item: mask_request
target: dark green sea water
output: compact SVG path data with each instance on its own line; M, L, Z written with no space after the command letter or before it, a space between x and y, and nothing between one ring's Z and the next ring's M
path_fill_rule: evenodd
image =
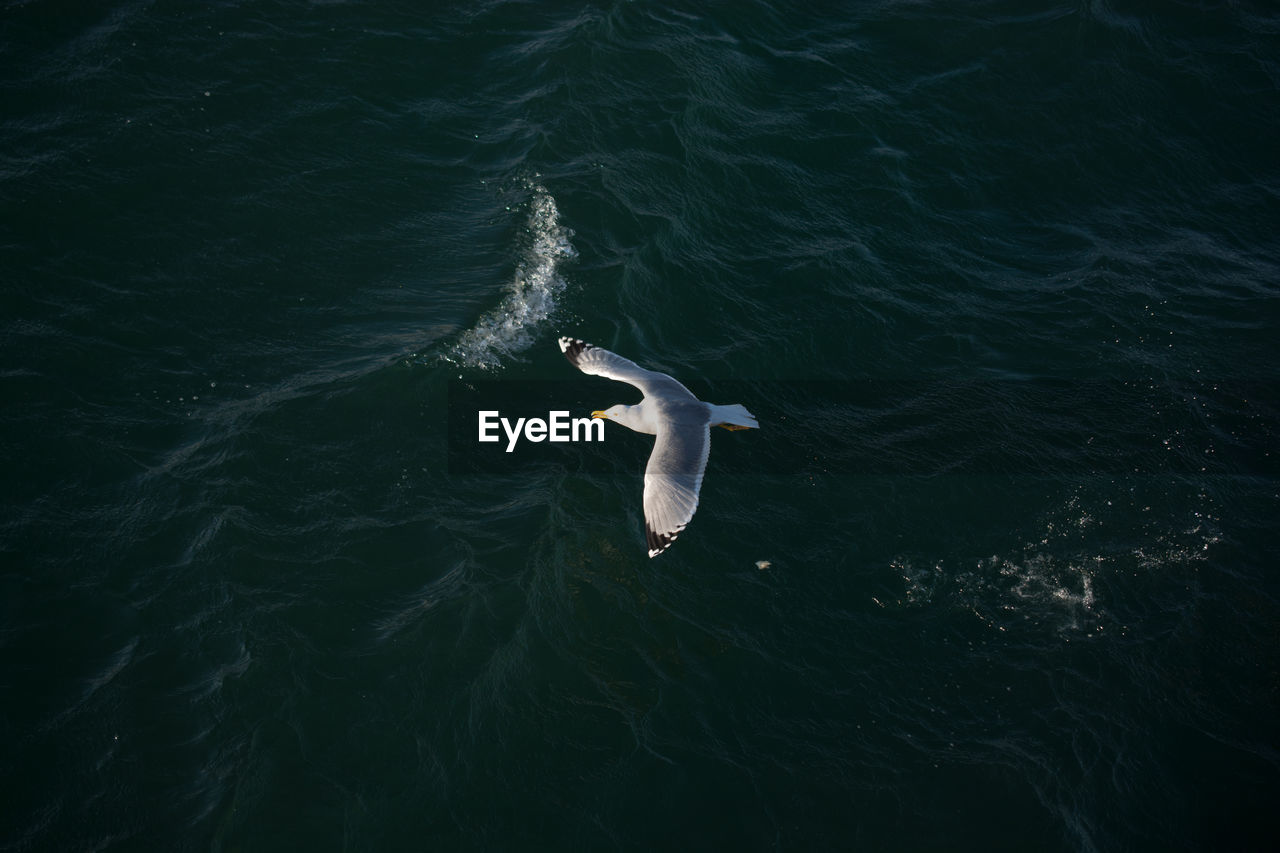
M0 850L815 850L1134 851L1271 849L1280 799L1280 393L1280 15L1265 3L665 3L119 2L94 5L6 1L0 16ZM557 334L575 335L675 376L716 403L741 402L761 419L759 432L716 432L698 514L668 553L646 558L640 478L652 439L612 426L603 444L543 444L485 456L465 427L478 398L581 413L639 397L630 387L579 375L556 349Z

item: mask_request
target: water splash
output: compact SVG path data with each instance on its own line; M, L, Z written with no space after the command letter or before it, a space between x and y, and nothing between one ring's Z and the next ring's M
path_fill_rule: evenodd
M466 331L444 357L451 362L474 368L491 369L498 367L503 358L519 354L531 346L539 326L547 320L555 308L558 295L565 289L566 283L559 271L560 263L577 257L577 252L570 242L573 232L559 222L559 212L554 199L544 187L531 180L524 185L531 193L527 231L528 240L512 280L500 304L482 317L474 326Z

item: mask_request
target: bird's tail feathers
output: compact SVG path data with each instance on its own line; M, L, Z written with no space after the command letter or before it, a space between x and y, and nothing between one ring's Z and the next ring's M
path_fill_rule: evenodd
M760 428L757 419L742 404L718 405L711 404L711 425L722 426L728 429L737 429Z

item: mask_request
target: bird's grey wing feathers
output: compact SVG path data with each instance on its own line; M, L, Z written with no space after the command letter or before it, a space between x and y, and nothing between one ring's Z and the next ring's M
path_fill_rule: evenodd
M709 416L701 422L686 420L668 424L657 433L653 450L646 468L643 500L647 546L651 558L668 548L690 521L697 507L700 488L709 453Z
M642 368L633 362L612 352L577 339L560 336L558 345L569 361L582 372L628 383L638 388L647 396L696 399L683 385L668 375Z

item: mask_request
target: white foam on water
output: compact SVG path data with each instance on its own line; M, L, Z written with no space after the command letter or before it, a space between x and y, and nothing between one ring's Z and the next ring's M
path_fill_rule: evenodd
M1045 515L1040 535L1008 553L977 559L973 568L957 572L955 582L960 601L986 624L1001 631L1029 622L1065 633L1102 635L1106 631L1126 632L1128 627L1114 622L1100 594L1108 579L1122 575L1137 577L1147 573L1190 575L1208 557L1211 549L1221 539L1208 495L1167 495L1158 484L1148 493L1114 491L1111 496L1072 494L1060 508ZM913 589L923 588L919 571L901 571L911 601ZM1175 505L1157 513L1147 501L1156 496L1175 499ZM1177 515L1189 514L1193 523L1179 523Z
M1001 593L1001 608L1009 614L1020 613L1025 618L1031 617L1056 625L1057 629L1088 630L1098 626L1093 585L1093 573L1106 561L1103 557L1080 555L1069 558L1051 554L1031 552L1012 559L995 555L978 562L978 574L991 578L993 570L1000 580L991 582Z
M503 359L523 352L532 345L539 328L551 315L566 284L558 268L565 261L578 256L570 241L573 232L559 222L559 212L554 199L544 187L530 179L525 185L531 194L526 232L528 240L514 275L500 304L480 318L474 326L466 331L444 357L448 361L472 368L491 369L498 367Z

